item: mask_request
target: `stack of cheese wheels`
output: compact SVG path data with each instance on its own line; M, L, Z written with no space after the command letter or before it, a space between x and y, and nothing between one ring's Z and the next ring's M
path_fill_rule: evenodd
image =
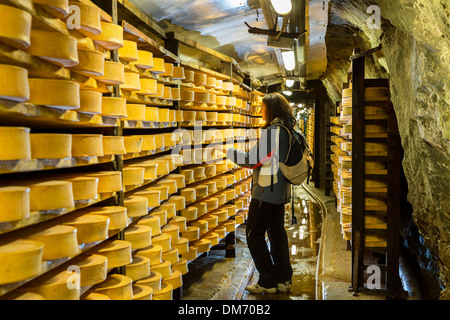
M124 228L128 226L128 221L127 208L120 206L106 206L104 207L92 207L84 210L81 212L91 215L98 215L108 217L109 221L108 230L118 230Z
M138 60L138 56L137 43L133 41L125 40L123 42L124 46L118 50L118 55L120 59L128 62L131 61L136 61Z
M61 222L65 225L71 226L76 228L76 233L78 244L91 243L104 240L108 238L109 217L105 216L90 214L82 214L75 217L64 217Z
M98 178L98 194L120 191L122 190L122 173L119 171L99 171L101 172L85 173L84 175Z
M123 34L123 26L115 24L106 22L101 22L101 28L102 32L100 34L91 36L94 41L101 46L109 50L121 49L124 45Z
M103 136L102 138L103 154L104 156L113 155L121 155L126 154L126 151L124 143L124 137L122 136Z
M0 80L0 98L20 102L29 100L30 96L30 91L28 81L28 70L20 67L8 65L0 64L0 72L3 76Z
M5 43L15 48L22 50L28 48L30 45L30 37L32 17L30 13L12 6L5 5L1 5L0 10L2 13L2 18L0 21L0 41Z
M31 45L25 50L30 54L62 67L70 67L78 65L77 39L60 32L55 32L33 29L30 32Z
M34 133L30 134L31 156L34 159L55 159L72 158L72 135L68 134L41 133L40 133Z
M76 110L78 112L92 114L101 114L102 112L102 93L100 92L88 90L80 90L79 94L80 102L80 108Z
M79 93L80 85L74 81L54 79L47 79L29 78L29 83L30 97L29 102L36 105L41 105L55 108L66 109L79 109L80 105L80 100Z
M137 51L138 59L132 63L139 68L146 69L152 69L154 66L153 57L153 53L149 51L139 50Z
M165 70L165 66L164 59L160 58L158 58L154 57L153 60L154 66L151 70L152 73L159 74L164 74Z

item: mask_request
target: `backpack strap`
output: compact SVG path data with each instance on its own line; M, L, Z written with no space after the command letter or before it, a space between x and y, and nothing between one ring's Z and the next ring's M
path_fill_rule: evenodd
M290 154L292 142L292 135L289 129L285 126L279 121L276 122L272 124L276 126L283 127L288 133L289 138L288 149L287 155L285 161L285 163L288 159Z

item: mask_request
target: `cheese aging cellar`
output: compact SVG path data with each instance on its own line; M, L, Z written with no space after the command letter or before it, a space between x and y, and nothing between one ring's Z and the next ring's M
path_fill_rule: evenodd
M171 300L178 314L189 314L189 300L261 301L289 300L301 309L301 300L450 300L450 3L446 0L166 0L1 0L0 5L0 300Z

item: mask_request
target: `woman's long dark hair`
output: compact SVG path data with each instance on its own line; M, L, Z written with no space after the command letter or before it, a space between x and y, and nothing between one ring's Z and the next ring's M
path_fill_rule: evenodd
M293 114L292 109L289 103L285 97L278 93L270 93L265 96L262 102L266 105L267 118L264 128L267 128L274 119L277 118L290 130L294 129L296 122L296 120Z

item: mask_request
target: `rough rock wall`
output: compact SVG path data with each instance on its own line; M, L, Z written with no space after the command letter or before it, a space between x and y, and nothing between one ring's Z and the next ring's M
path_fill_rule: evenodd
M450 2L446 0L357 0L331 0L331 16L327 41L327 48L330 52L329 59L329 68L322 79L331 99L335 101L339 100L342 83L346 81L346 68L348 71L348 49L332 49L333 45L344 46L351 42L348 32L341 42L337 38L347 31L352 30L354 44L364 50L382 44L383 48L383 55L368 62L367 78L388 75L390 79L392 100L397 115L404 153L403 167L408 183L408 199L413 208L413 218L430 251L438 258L441 284L444 289L441 293L440 299L450 299ZM366 10L372 4L377 4L381 8L382 23L380 29L369 29L367 22L369 15Z

